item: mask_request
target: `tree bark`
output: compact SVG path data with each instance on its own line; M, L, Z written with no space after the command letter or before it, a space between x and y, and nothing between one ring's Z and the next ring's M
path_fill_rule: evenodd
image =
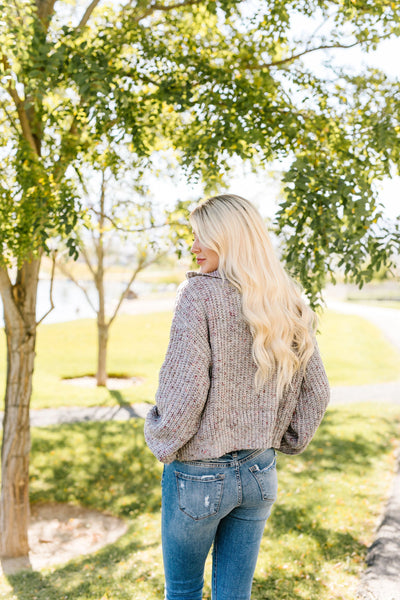
M98 319L97 326L98 324L98 352L97 371L96 378L97 382L97 386L107 386L107 352L108 336L108 332L109 326L105 323L100 323Z
M102 233L100 231L100 238L97 247L97 262L98 260L95 282L98 295L98 300L99 304L97 312L98 349L97 364L97 371L96 378L97 386L107 386L107 352L109 325L106 320L105 305L104 265L104 254Z
M2 465L2 475L0 505L0 559L28 557L29 487L29 469L30 435L29 412L34 364L36 335L36 298L39 275L40 259L35 259L24 263L17 273L16 282L12 283L6 269L0 267L0 289L3 301L5 328L7 343L7 377L5 399L5 412L3 426L3 437L1 457Z
M97 268L95 272L95 283L98 295L98 299L99 303L97 313L98 345L98 349L97 372L96 376L97 386L106 386L107 382L107 370L106 366L107 354L108 332L109 327L106 321L105 306L104 266L104 237L105 215L105 189L106 185L105 172L103 169L102 178L100 200L100 209L98 225L98 237L97 241L95 240L97 263Z

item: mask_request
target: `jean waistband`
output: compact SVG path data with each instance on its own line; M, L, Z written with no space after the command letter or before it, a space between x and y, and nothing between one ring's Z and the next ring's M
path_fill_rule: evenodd
M276 454L275 450L272 448L268 449L264 448L265 449L246 449L242 450L232 451L221 456L216 458L196 459L188 461L182 461L184 462L192 464L222 465L225 464L227 465L231 463L238 462L244 462L248 459L255 457L264 452L270 450Z
M253 449L251 450L241 450L229 452L218 458L215 460L236 460L234 459L239 460L246 458L251 455L255 452L260 452L264 450L258 449Z

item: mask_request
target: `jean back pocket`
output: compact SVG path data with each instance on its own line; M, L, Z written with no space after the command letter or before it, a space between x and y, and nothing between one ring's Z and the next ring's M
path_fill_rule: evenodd
M272 462L264 468L260 469L260 468L257 464L249 468L250 471L255 478L260 489L263 500L275 501L277 497L277 484L276 461L275 457Z
M179 508L187 515L196 520L203 519L214 515L218 512L222 497L224 478L224 474L207 475L201 476L191 475L175 471L175 475L177 484Z

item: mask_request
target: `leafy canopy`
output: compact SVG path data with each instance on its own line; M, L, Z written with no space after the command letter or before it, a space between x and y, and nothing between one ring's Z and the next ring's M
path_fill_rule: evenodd
M361 282L382 262L387 262L398 237L378 226L381 219L374 182L399 168L399 109L398 82L390 81L382 72L360 68L347 72L328 60L318 75L307 66L308 55L359 46L367 52L400 30L400 2L353 0L241 0L139 0L122 3L93 0L85 5L59 0L0 0L0 153L3 163L0 186L2 265L46 251L48 238L57 235L69 236L78 219L79 203L76 185L87 157L106 144L129 143L137 164L168 147L191 176L204 179L209 188L218 187L233 155L263 166L275 159L289 159L290 166L285 175L285 197L276 223L286 240L285 252L289 267L299 275L309 294L315 298L329 273L339 265ZM303 34L303 22L316 25L312 35ZM71 254L76 251L70 238Z

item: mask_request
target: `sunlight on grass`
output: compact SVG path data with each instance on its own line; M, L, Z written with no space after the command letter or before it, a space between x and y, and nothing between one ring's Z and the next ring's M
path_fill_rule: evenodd
M361 317L334 313L330 311L326 311L321 319L319 327L321 334L318 338L321 352L331 385L360 385L400 379L400 353L389 343L381 332L373 325Z
M298 456L278 455L279 495L266 529L254 581L252 600L352 600L368 546L394 471L394 450L400 431L400 407L385 404L384 410L369 404L331 407L308 450ZM130 600L162 600L163 579L160 540L160 481L162 468L146 447L142 433L143 421L120 423L85 423L32 430L31 501L71 502L106 511L128 520L129 530L119 541L90 556L81 557L65 565L31 573L27 573L0 580L0 598L7 600ZM210 600L210 589L207 583L203 600ZM207 562L207 582L210 575L210 561Z
M80 320L39 326L37 338L37 352L33 382L32 408L71 406L115 405L153 401L158 381L158 372L163 360L167 347L171 317L171 313L157 313L152 315L120 316L110 331L110 342L108 368L110 373L122 374L143 378L143 383L117 391L111 391L104 388L87 388L68 384L62 381L62 377L78 377L89 373L93 374L96 369L96 324L94 320ZM0 390L5 386L5 344L1 330L0 357Z

